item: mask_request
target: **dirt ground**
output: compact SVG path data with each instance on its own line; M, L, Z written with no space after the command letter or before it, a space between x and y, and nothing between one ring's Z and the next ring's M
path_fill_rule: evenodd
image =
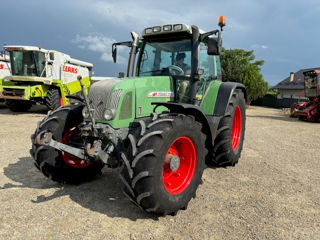
M0 239L102 239L246 239L320 239L320 169L319 165L320 135L320 124L302 122L288 117L288 113L281 110L256 107L248 107L244 148L238 166L225 168L206 168L203 177L203 184L199 187L196 198L191 201L187 210L178 212L177 216L156 217L140 210L124 197L121 191L122 185L118 177L119 170L104 169L102 176L89 183L76 186L58 184L44 177L34 166L29 154L30 136L34 131L37 123L45 116L46 110L38 106L23 114L14 114L2 105L0 107L0 119L1 123L0 134Z

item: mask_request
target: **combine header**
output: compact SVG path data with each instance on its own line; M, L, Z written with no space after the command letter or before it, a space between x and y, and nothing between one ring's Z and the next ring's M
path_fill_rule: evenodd
M86 91L90 85L89 72L92 68L93 64L71 58L69 55L53 50L47 50L40 47L26 46L5 46L4 48L10 55L11 76L6 76L0 85L0 99L5 99L8 106L12 111L27 111L33 104L37 102L45 104L50 110L54 110L63 105L68 105L71 99L67 96L77 95L81 94L81 88L77 78L79 74L83 77L83 81Z

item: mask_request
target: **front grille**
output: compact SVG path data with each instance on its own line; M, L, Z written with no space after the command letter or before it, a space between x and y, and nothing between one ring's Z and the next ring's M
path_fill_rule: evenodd
M117 109L120 98L122 91L122 89L118 89L116 90L112 93L112 94L109 108L113 109Z
M5 96L20 97L24 97L25 94L24 89L14 89L4 88L2 95Z
M97 120L104 120L104 117L103 117L109 95L112 88L115 84L121 81L122 80L116 79L109 79L105 80L99 81L91 85L90 90L88 96L90 107L94 109L94 118Z

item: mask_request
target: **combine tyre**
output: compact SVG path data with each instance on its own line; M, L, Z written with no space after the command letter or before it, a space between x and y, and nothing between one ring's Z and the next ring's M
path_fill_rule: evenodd
M233 166L238 163L242 149L243 145L245 129L245 123L246 119L245 110L245 101L244 96L242 91L238 89L239 90L235 90L228 105L226 113L220 122L218 127L216 140L213 149L213 162L218 165L229 165Z
M146 211L156 213L160 215L166 215L168 214L175 215L179 209L186 209L191 198L195 196L197 188L201 181L202 174L205 166L205 158L207 151L205 148L206 135L201 132L202 127L200 123L195 121L193 116L187 116L182 114L176 115L172 114L159 116L153 113L153 117L145 121L141 120L138 122L140 126L136 132L129 135L130 143L130 150L126 155L122 152L122 159L125 164L120 178L124 181L126 187L124 191L127 196L135 203Z
M45 103L49 110L54 110L58 108L63 105L63 101L61 97L60 92L58 88L51 88L47 93L46 97L45 98Z
M104 165L100 162L87 162L72 155L64 152L62 152L48 146L39 146L36 141L36 136L48 132L52 132L52 138L55 140L74 147L81 147L82 143L82 140L80 136L79 124L83 121L82 113L83 105L69 105L71 106L62 107L52 112L49 112L46 118L41 121L34 135L31 136L32 144L31 154L34 158L35 164L41 171L44 175L55 181L62 183L79 184L79 183L92 180L96 175L101 173L101 170Z

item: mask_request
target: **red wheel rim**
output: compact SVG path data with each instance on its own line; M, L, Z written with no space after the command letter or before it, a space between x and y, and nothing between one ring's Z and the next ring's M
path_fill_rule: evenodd
M237 106L235 110L233 119L232 134L232 146L233 150L236 150L239 144L241 134L242 120L241 111L240 106Z
M90 163L86 162L82 159L80 159L75 156L68 153L62 151L62 157L66 164L72 167L77 168L84 168L90 165ZM76 135L80 133L80 129L76 126L67 131L64 135L61 142L64 144L68 144L72 136Z
M163 173L162 175L163 179L163 183L166 189L169 193L174 195L179 194L187 188L191 181L193 177L195 171L196 165L196 150L192 140L187 137L178 137L172 144L168 150L166 154L166 160L171 156L178 156L180 160L179 168L175 171L172 171L170 167L170 162L165 161L163 168Z

